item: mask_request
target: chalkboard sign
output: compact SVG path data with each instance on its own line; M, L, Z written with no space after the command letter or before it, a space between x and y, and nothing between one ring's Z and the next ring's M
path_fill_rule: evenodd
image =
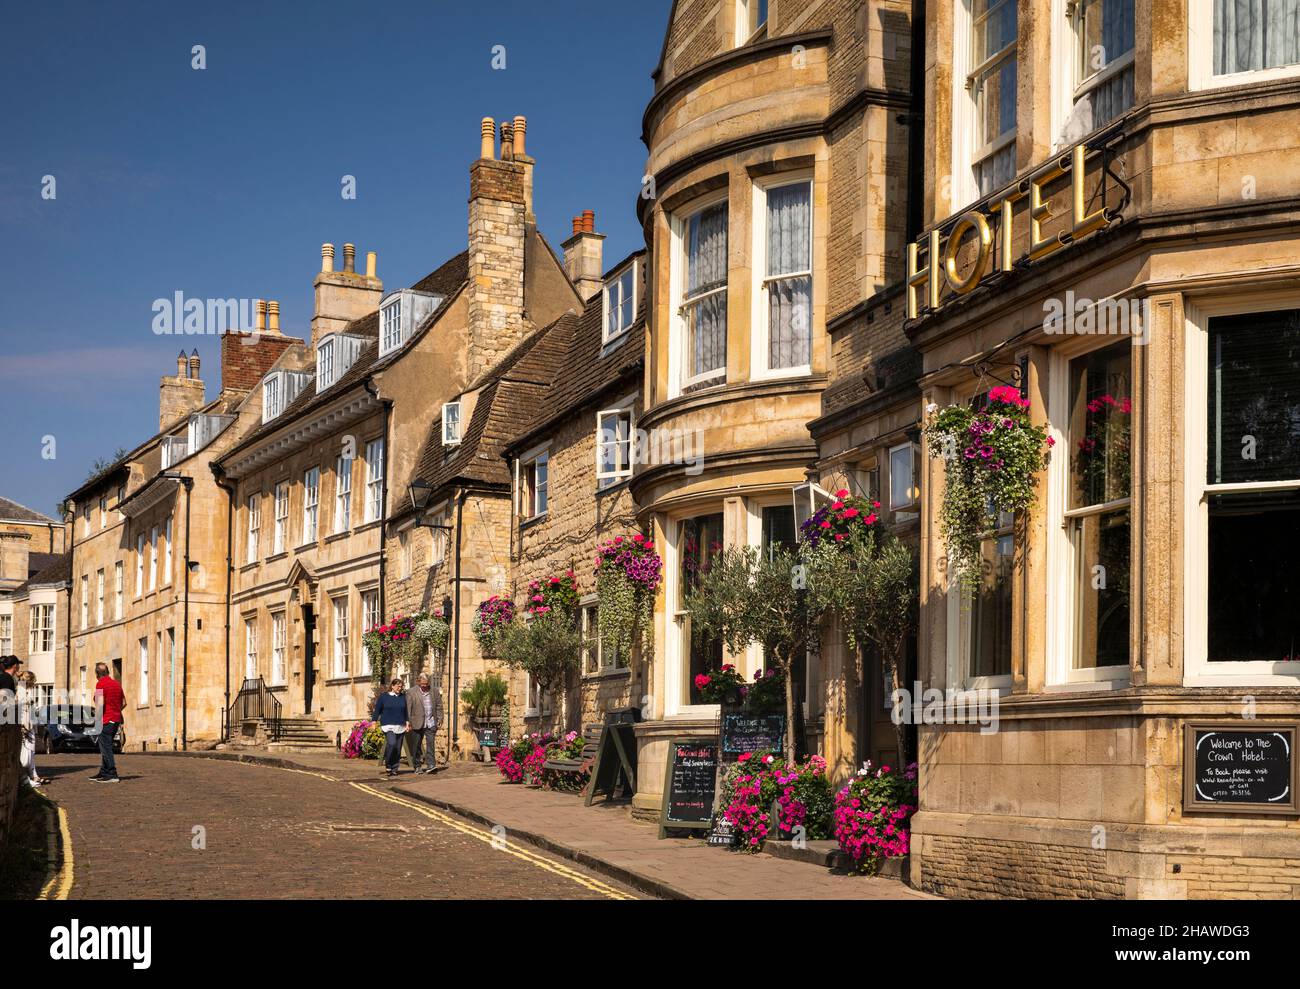
M718 764L718 744L712 740L688 739L670 739L669 745L660 824L659 837L663 838L668 828L709 829L715 800Z
M635 793L636 739L632 723L611 723L605 725L602 729L585 797L585 805L590 806L596 796L612 797L621 785L624 798Z
M1184 810L1219 813L1281 814L1300 815L1300 806L1297 802L1297 765L1294 755L1298 724L1261 724L1247 729L1237 722L1228 724L1187 723L1185 730L1184 789Z
M706 837L706 844L712 846L731 847L736 844L738 834L733 825L720 813L715 819Z
M750 715L743 712L724 712L722 716L721 733L721 746L723 755L731 757L762 750L784 753L786 722L785 714Z
M485 748L496 748L503 747L502 734L502 730L500 726L496 725L490 725L477 728L475 730L480 747Z

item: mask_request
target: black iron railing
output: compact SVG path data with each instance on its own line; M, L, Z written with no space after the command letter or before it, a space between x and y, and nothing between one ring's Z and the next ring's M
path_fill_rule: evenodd
M262 678L245 679L242 686L229 711L228 723L232 732L239 723L251 719L258 719L262 721L271 740L276 741L280 739L283 730L282 719L282 706L279 700L267 686Z

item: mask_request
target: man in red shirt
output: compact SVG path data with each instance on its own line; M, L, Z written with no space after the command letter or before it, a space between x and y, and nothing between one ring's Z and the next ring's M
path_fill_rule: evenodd
M98 738L98 744L101 756L101 769L92 779L97 782L119 783L113 749L114 742L123 720L124 693L119 682L112 678L108 665L101 662L96 665L95 673L98 678L95 689L95 700L101 728Z

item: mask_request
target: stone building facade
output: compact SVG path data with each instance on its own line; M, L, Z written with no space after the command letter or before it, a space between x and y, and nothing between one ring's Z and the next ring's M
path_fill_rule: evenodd
M1135 1L1130 4L1020 4L996 22L991 53L973 48L985 6L928 5L926 26L924 223L909 270L909 339L923 357L922 404L976 401L999 378L1017 385L1055 444L1033 508L985 540L989 566L970 607L948 583L937 517L944 491L943 461L927 457L921 505L921 678L927 686L959 692L980 689L1000 694L998 731L964 723L920 726L921 808L914 821L912 879L924 888L957 896L1184 897L1287 897L1300 887L1300 814L1199 799L1189 784L1195 726L1268 732L1294 726L1300 709L1295 570L1284 559L1299 537L1300 300L1295 293L1300 52L1258 47L1252 32L1276 29L1279 10L1252 4L1256 28L1223 23L1223 6ZM1002 91L997 114L981 117L980 94Z
M645 691L647 720L637 726L639 771L635 813L658 815L668 738L716 735L718 711L695 696L694 676L725 661L693 640L682 606L685 583L698 550L795 541L793 489L818 475L819 446L807 424L823 416L823 397L857 325L883 327L865 303L902 273L907 218L888 200L906 191L911 33L908 4L827 2L731 3L679 0L673 6L655 89L642 121L654 194L638 203L649 246L644 430L700 437L701 470L670 464L638 467L630 486L642 519L663 551L665 580L656 611L655 652ZM818 663L809 663L799 685L812 750L836 746L845 772L855 761L843 661L825 676ZM869 352L876 363L905 343L897 325ZM758 649L729 658L748 678L764 663Z
M126 699L124 730L127 748L177 748L216 744L222 737L233 690L226 668L226 610L228 547L225 494L215 483L209 465L251 428L249 381L272 367L294 342L278 331L278 303L273 302L270 328L260 303L256 333L228 333L222 337L222 387L214 399L206 400L198 354L177 357L177 375L163 377L160 392L160 431L68 496L71 517L71 603L69 646L55 678L75 701L92 702L96 663L107 663L122 683Z

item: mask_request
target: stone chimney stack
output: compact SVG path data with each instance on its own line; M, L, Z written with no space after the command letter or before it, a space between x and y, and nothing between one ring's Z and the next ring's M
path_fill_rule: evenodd
M311 325L313 349L323 336L344 330L349 323L376 310L382 300L383 284L376 274L376 260L374 252L367 254L366 272L362 274L355 271L355 244L343 244L344 263L342 271L334 271L334 244L326 243L321 247L322 263L314 281L315 301ZM278 332L278 303L276 307L269 332Z
M604 235L595 232L595 211L587 210L582 215L572 218L572 236L562 244L565 270L584 302L598 295L603 290L603 247Z
M508 128L503 124L502 135L508 159L498 161L494 155L495 124L491 117L483 119L481 129L481 156L471 165L468 237L469 257L468 300L469 347L468 370L471 381L493 365L522 338L524 331L524 262L529 222L526 183L532 168L514 157L516 147L522 148L522 135L515 127L527 122L518 117Z
M201 408L205 403L205 385L199 376L200 364L197 349L188 359L182 349L177 358L177 376L162 376L160 385L159 430L175 423L179 419Z
M16 531L0 531L0 593L11 590L27 581L29 576L29 566L30 546L32 538L31 533Z

